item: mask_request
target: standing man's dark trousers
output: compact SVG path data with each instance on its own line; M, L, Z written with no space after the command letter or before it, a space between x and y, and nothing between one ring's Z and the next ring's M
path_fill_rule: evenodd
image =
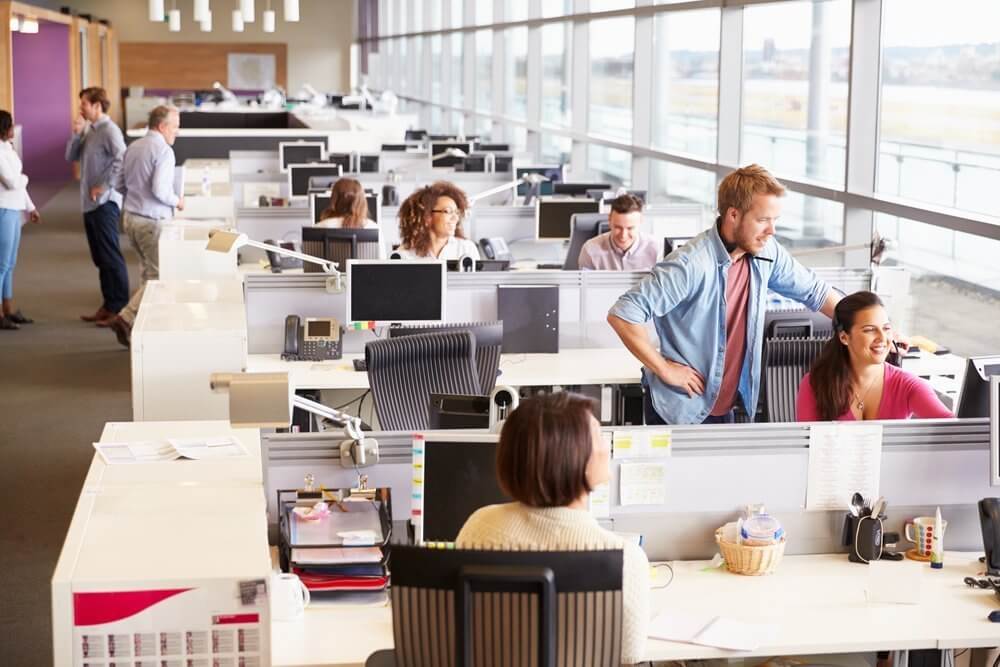
M129 302L129 283L126 263L119 246L119 226L120 210L114 202L109 201L92 211L84 213L85 228L92 259L99 272L100 287L103 298L102 308L112 314L117 313Z

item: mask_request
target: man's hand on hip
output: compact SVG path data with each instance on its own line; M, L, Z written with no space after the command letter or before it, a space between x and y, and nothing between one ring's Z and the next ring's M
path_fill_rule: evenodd
M705 382L703 376L696 370L688 366L675 362L669 360L665 360L666 368L656 374L664 382L669 385L677 387L687 392L690 397L703 394L705 389Z

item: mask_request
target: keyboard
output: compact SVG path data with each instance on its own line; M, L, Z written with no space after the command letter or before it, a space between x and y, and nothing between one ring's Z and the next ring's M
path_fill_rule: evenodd
M365 359L354 359L353 364L354 370L358 372L367 372L367 364Z

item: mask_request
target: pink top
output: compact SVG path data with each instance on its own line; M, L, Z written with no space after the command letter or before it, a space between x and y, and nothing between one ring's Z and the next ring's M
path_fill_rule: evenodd
M876 419L884 420L916 418L949 418L954 416L939 399L928 382L910 373L890 364L884 364L884 372L882 398ZM801 381L797 397L797 420L805 422L814 421L821 421L810 382L810 375L808 372ZM849 406L847 410L836 421L845 421L856 420Z
M740 259L730 264L726 284L726 347L724 357L723 374L719 393L710 414L714 416L720 416L729 412L733 407L739 386L746 350L747 328L747 316L750 278L749 255L745 255Z

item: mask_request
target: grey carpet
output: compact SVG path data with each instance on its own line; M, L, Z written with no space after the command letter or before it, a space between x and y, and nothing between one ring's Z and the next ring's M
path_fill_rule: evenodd
M0 331L0 514L0 664L16 666L51 665L50 581L93 451L92 442L99 438L105 422L131 420L129 356L110 331L81 322L78 315L96 310L100 303L97 272L89 257L80 210L76 183L65 186L42 208L43 224L25 226L14 284L16 303L37 322L18 331ZM127 252L134 286L136 260Z

